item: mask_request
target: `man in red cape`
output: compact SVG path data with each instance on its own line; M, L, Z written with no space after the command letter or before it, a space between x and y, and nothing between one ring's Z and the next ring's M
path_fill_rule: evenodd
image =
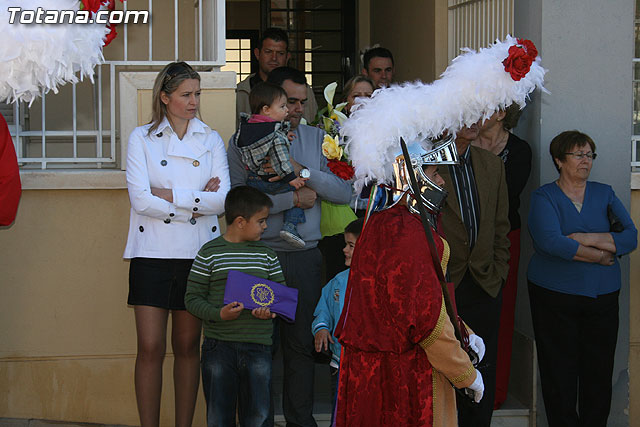
M444 304L443 295L422 223L418 215L408 210L405 193L391 208L372 214L366 223L355 250L342 315L334 332L343 347L340 371L336 426L457 426L454 386L460 388L471 387L481 395L483 389L481 377L456 338ZM445 271L449 255L447 241L434 233L437 255ZM424 171L440 191L444 182L438 174L436 165L424 166Z

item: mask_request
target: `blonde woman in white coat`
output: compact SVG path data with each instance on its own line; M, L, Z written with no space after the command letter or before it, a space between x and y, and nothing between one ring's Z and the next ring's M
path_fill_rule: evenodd
M131 206L129 234L124 258L131 259L128 303L134 306L138 349L135 372L135 387L141 426L159 426L162 379L162 365L166 349L167 323L171 312L172 330L171 343L174 356L175 426L191 426L199 382L199 349L201 321L185 310L184 297L187 277L194 257L202 245L220 234L217 216L223 213L225 196L230 187L227 158L223 141L219 135L196 117L199 108L200 76L186 62L169 63L157 76L153 90L153 114L151 123L134 129L129 139L126 175Z

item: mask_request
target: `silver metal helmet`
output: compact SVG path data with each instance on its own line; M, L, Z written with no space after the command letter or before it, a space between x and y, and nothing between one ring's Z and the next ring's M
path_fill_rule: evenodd
M449 134L435 140L428 139L418 142L407 144L411 166L414 172L420 191L420 197L424 205L431 214L438 214L444 205L447 195L446 190L439 186L428 177L424 170L424 166L458 164L458 157L453 136ZM382 210L393 206L409 194L413 194L407 166L401 149L396 156L393 165L393 172L394 182L390 185L379 186L374 197L374 210ZM419 214L416 197L407 197L407 206L411 212Z

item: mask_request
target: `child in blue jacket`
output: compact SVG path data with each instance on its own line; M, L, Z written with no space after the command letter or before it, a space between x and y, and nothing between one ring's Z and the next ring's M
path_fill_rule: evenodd
M332 354L330 365L331 370L334 408L337 394L337 385L341 346L333 334L336 325L341 315L350 269L346 269L338 274L323 287L321 296L314 311L314 320L312 324L312 331L314 338L316 352L330 349ZM357 240L363 228L364 218L357 218L346 227L344 232L345 246L343 250L345 257L345 265L349 268Z

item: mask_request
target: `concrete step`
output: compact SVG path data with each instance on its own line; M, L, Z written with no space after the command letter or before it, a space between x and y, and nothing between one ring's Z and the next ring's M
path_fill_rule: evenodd
M500 409L493 412L491 427L533 427L533 424L530 424L531 416L531 411L515 398L511 395L508 395L506 401Z
M493 412L491 427L534 427L530 422L530 410L509 394L502 408ZM321 413L314 416L319 427L330 427L330 414ZM283 415L275 415L275 427L285 427L286 423Z

